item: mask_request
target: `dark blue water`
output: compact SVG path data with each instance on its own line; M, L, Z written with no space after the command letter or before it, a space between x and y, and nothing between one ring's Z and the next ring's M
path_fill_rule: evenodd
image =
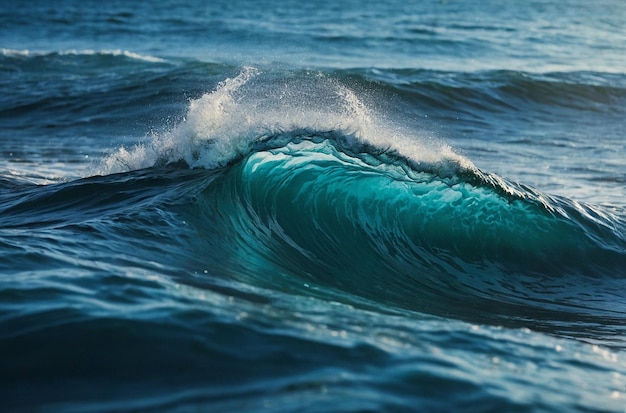
M458 1L374 2L216 1L108 2L83 0L12 2L0 2L0 411L101 411L372 412L395 411L540 412L587 411L626 412L626 5L621 1Z

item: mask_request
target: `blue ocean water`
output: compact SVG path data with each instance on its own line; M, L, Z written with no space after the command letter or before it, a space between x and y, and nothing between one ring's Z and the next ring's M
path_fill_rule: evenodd
M0 411L25 411L432 412L626 412L626 4L621 0L449 1L197 1L132 2L80 0L0 2Z

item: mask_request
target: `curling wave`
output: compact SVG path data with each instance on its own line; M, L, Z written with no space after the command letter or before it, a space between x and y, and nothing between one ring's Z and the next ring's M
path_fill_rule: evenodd
M194 255L215 273L272 288L325 296L353 303L373 302L412 310L458 316L505 320L546 320L572 333L571 320L586 327L573 329L584 335L599 325L611 329L624 324L626 297L614 290L626 275L625 219L608 210L549 195L483 171L435 140L413 135L372 111L345 86L323 77L292 82L267 78L251 86L258 71L247 68L242 74L221 84L215 91L191 102L185 120L171 131L131 148L121 148L102 165L108 173L141 168L169 166L206 170L211 178L188 192L196 194L187 204L175 206L198 235L192 244Z
M501 316L519 317L521 308L548 311L570 315L587 306L587 314L625 316L613 303L597 304L598 297L609 294L614 282L623 278L626 261L623 220L606 212L565 199L553 198L478 171L460 170L455 173L443 175L429 167L421 168L396 155L386 153L354 152L344 149L338 136L323 133L302 135L299 130L286 145L254 152L229 167L200 193L188 212L188 219L202 236L197 253L208 257L212 268L221 268L245 280L272 286L290 284L297 290L311 287L318 292L330 288L348 295L420 311L466 315L471 307L477 315L493 312L496 305ZM590 284L599 278L604 280L590 297Z

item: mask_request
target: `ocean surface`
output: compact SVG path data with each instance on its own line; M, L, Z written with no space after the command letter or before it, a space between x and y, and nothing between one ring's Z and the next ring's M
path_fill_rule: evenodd
M626 412L626 3L622 0L282 1L278 0L48 1L0 1L0 412Z

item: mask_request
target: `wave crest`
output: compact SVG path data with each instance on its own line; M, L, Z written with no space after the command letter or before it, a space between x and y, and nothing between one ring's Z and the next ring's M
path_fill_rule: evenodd
M277 141L276 137L291 131L335 132L355 145L368 145L383 151L393 151L418 163L437 163L444 159L464 168L473 169L471 162L455 153L446 145L430 137L420 136L419 132L393 122L382 113L373 111L355 92L338 81L318 73L293 74L279 78L275 74L264 76L257 68L245 67L238 76L224 80L211 92L191 101L184 120L168 132L147 137L144 141L130 148L122 147L104 159L100 173L107 174L184 161L189 167L212 169L225 166L259 148L260 144Z
M14 49L0 48L0 55L10 57L36 57L71 56L101 56L124 57L130 59L143 61L151 63L163 63L167 60L154 56L142 54L126 50L118 49L111 49L99 50L85 49L79 50L73 49L54 52L48 52L34 51L27 49Z

